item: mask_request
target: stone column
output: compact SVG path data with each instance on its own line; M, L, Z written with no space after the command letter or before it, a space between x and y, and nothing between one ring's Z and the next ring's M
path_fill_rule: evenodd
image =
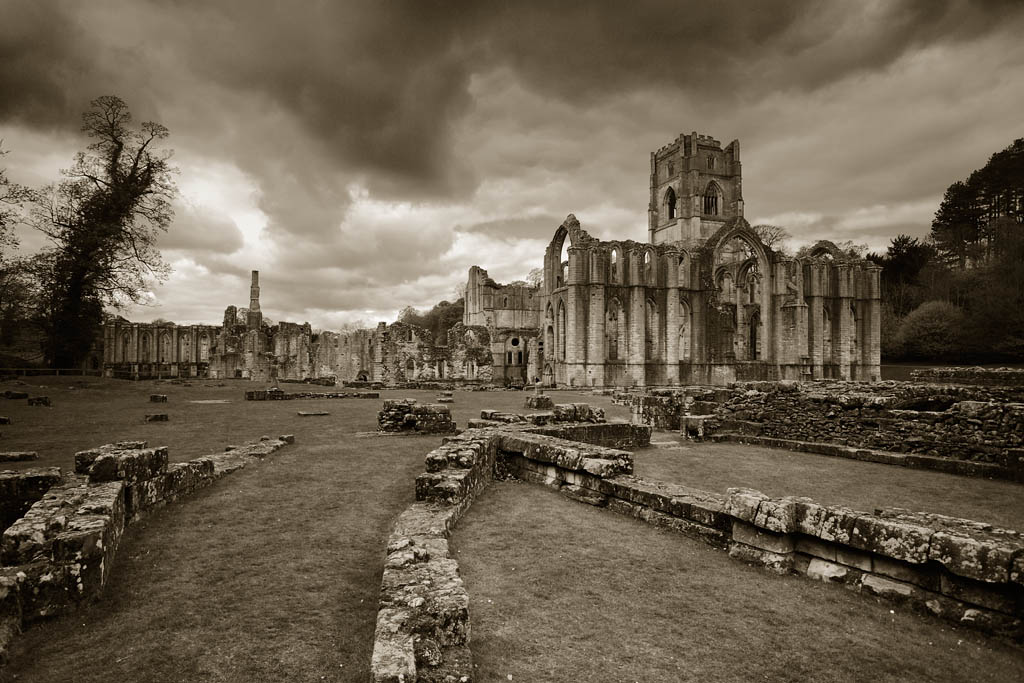
M865 270L866 287L865 312L861 315L864 322L863 334L861 342L862 355L861 364L863 371L862 379L869 381L880 381L880 343L881 309L880 280L881 267L871 263Z
M669 251L667 255L667 265L666 282L667 286L666 299L666 383L670 385L679 385L679 380L680 343L679 334L680 321L679 316L679 293L678 270L679 252Z
M568 274L566 298L566 323L564 332L565 338L565 357L564 362L566 383L577 386L585 383L585 365L587 338L586 318L587 292L584 276L586 253L584 249L577 247L568 247Z
M838 354L834 353L838 360L840 368L840 377L845 380L851 379L850 372L850 365L852 358L850 346L850 339L853 323L850 307L852 299L851 284L851 267L846 264L839 264L835 270L837 276L838 294L838 306L837 335L833 335L833 349L838 342Z
M808 323L809 351L812 367L812 375L814 379L823 379L823 302L822 297L823 291L823 268L817 264L810 264L806 267L808 279L807 284L809 310Z
M603 284L595 283L590 286L590 300L587 353L587 371L589 382L592 386L605 386L606 338L606 317L605 313L606 301L605 290Z
M629 272L630 298L628 306L629 333L628 350L628 374L633 378L635 386L646 386L646 341L645 337L646 327L646 311L645 288L640 277L640 272L642 260L642 252L629 252Z

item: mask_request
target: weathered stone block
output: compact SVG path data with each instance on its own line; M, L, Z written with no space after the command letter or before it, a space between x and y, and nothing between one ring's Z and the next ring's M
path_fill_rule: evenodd
M810 578L824 582L845 582L851 571L849 567L816 557L811 558L806 570L806 575Z
M849 542L854 547L896 559L912 563L924 563L928 560L929 543L933 529L901 520L887 519L871 515L864 515L855 520Z
M569 497L580 502L596 506L603 506L607 504L608 499L605 495L586 487L575 484L565 483L559 488L560 492Z
M886 578L871 574L866 574L862 577L861 588L875 595L891 599L909 599L919 594L919 589L910 584Z
M836 561L836 546L816 538L801 535L796 537L794 543L794 547L796 551L818 558L830 561Z
M793 552L794 548L793 536L786 534L779 534L762 530L756 527L737 520L733 522L732 535L733 540L757 548L780 554Z
M166 395L154 394L149 395L149 401L153 403L166 403L168 399Z
M845 546L840 545L836 547L836 562L868 572L872 571L872 559L871 555Z
M1018 616L1024 606L1018 607L1018 597L1014 595L1014 591L1005 585L996 585L955 576L943 571L940 576L940 591L944 595L963 602L1012 615Z
M151 478L165 472L167 468L168 458L168 449L164 447L149 449L125 451L114 451L101 454L93 460L87 471L91 483L117 480L124 480L127 484Z
M725 512L731 516L741 521L753 524L757 516L758 509L763 501L768 500L768 496L758 491L742 488L731 488L727 489L728 498L726 504Z
M928 558L942 564L953 573L966 577L988 582L1001 583L1008 581L1013 557L1022 548L1019 542L1003 541L997 538L983 539L973 538L950 531L940 530L932 535Z
M151 422L165 422L170 420L168 414L146 414L144 417L144 422L150 423Z
M48 396L39 396L37 397L32 397L28 398L28 405L33 406L40 406L51 407L51 402Z
M8 425L12 424L11 420L9 417L5 416L0 416L0 425Z
M883 576L919 586L928 590L937 592L939 588L939 575L933 565L919 566L881 556L873 555L871 572Z
M754 547L734 541L729 543L728 553L733 559L762 566L776 573L785 574L790 572L794 562L793 553L778 553Z

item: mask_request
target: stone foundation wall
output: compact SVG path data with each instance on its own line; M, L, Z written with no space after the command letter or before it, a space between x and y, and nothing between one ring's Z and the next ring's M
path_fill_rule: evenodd
M508 471L523 480L548 486L578 501L607 508L657 526L672 529L727 550L732 558L764 566L779 573L798 573L821 581L840 582L853 590L909 603L919 610L965 625L1019 639L1024 638L1024 534L973 521L896 509L865 513L838 506L823 506L807 498L772 499L754 490L730 489L727 496L675 484L649 482L630 475L631 454L624 452L618 465L593 464L611 459L560 439L537 443L535 435L502 435L498 453Z
M167 448L147 448L145 442L119 442L75 454L75 474L65 480L48 477L54 484L19 518L3 531L0 547L0 661L5 654L10 640L26 625L45 618L68 613L81 604L98 599L112 569L117 548L125 527L150 510L209 485L220 477L267 456L295 439L287 435L274 440L270 438L186 462L169 464Z
M1024 447L1024 403L1007 402L994 392L963 387L870 386L853 384L805 385L790 382L736 387L729 398L718 405L715 415L722 420L721 431L748 430L761 436L832 443L902 453L914 453L954 459L1007 465L1007 450Z
M424 434L450 434L456 431L456 425L452 420L449 406L441 404L430 404L418 405L414 399L403 399L401 400L385 400L383 408L378 414L378 430L382 432L412 432Z
M946 367L948 368L928 368L912 371L911 376L914 381L926 382L1002 386L1013 386L1024 387L1024 368Z
M494 475L497 438L495 430L479 429L444 439L442 446L430 452L425 459L426 471L416 478L416 502L400 515L388 539L371 664L371 680L376 683L470 681L473 676L470 642L469 598L459 574L457 561L450 554L448 540L451 530Z
M58 467L48 467L16 471L0 471L0 531L5 530L28 511L31 506L39 500L54 486L63 482L63 475Z
M1014 449L1024 448L1024 392L1011 388L921 385L898 382L877 383L829 382L802 383L784 381L738 383L719 389L691 388L615 395L616 400L630 404L632 421L664 429L683 430L685 417L701 417L700 426L704 434L740 434L751 437L821 443L990 464L1007 469L1012 463Z

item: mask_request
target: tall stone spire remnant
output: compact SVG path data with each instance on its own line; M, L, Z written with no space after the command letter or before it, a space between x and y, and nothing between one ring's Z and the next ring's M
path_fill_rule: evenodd
M260 292L259 283L259 272L253 269L250 292L250 299L249 310L246 321L248 329L260 329L262 322L262 314L260 310L259 296Z

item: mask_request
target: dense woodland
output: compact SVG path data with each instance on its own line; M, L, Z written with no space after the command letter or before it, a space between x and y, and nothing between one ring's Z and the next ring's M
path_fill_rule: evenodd
M929 237L923 240L904 235L894 237L885 254L868 254L868 258L882 266L883 311L882 340L883 360L911 360L957 362L1024 362L1024 139L1018 139L1005 149L993 154L985 166L949 186L936 212Z

